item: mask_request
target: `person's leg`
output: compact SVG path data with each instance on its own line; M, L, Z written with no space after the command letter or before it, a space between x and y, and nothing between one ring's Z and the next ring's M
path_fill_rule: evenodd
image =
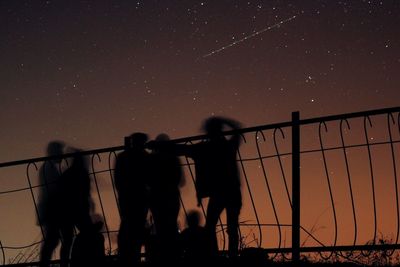
M41 248L40 257L40 266L43 267L49 266L52 254L58 243L60 237L58 228L52 225L45 225L43 226L44 234L44 240Z
M163 258L163 252L165 248L162 243L162 241L165 235L164 228L165 230L165 222L163 214L163 210L166 208L162 205L162 201L158 199L154 200L154 198L151 204L151 209L152 219L154 224L155 230L155 235L152 235L151 241L150 238L146 245L146 253L150 262L161 261L165 262Z
M71 225L67 225L62 227L60 231L61 235L61 240L62 242L60 252L60 258L61 262L60 266L63 267L67 267L69 261L72 244L73 238L73 226Z
M139 257L137 254L138 249L136 244L138 243L137 237L135 237L134 228L133 224L130 219L125 218L121 220L118 236L118 252L119 260L122 266L131 265L135 262L139 261Z
M141 205L143 206L137 206L131 209L130 214L121 220L120 229L118 235L118 243L119 257L122 265L131 265L140 262L141 254L141 248L144 242L146 218L148 210L147 206Z
M241 201L241 197L239 193L238 195L233 198L228 204L226 209L227 219L227 230L229 238L229 256L230 258L234 258L238 256L239 242L239 234L238 230L239 226L239 217L242 204Z
M167 256L172 262L176 261L179 257L179 253L178 229L177 222L179 211L180 206L180 202L179 195L175 196L171 195L171 196L167 203L167 207L164 213L165 220L165 224L164 235L162 239L162 246L165 247L165 252Z
M206 224L205 227L208 234L208 236L210 243L210 251L211 255L217 255L218 253L218 245L216 233L216 226L218 222L220 214L221 214L224 208L222 201L213 197L210 197L209 202L207 208Z

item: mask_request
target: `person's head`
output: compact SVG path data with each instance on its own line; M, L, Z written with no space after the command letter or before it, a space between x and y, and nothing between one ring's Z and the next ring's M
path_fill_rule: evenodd
M200 225L200 212L196 210L192 210L188 212L187 217L187 223L188 227L193 228L191 227L196 227Z
M202 129L211 137L219 136L223 132L224 124L222 120L220 118L216 117L210 117L203 122Z
M71 153L76 153L73 157L73 162L72 164L76 166L83 167L87 168L88 163L84 156L82 154L83 150L75 148L70 148L71 150L70 154Z
M64 151L63 150L65 145L64 142L60 141L52 141L48 143L47 148L47 155L50 156L57 156L62 155ZM58 160L56 161L61 161L59 160Z
M170 138L167 134L163 133L159 134L155 139L155 141L159 142L163 142L171 140L170 139Z
M154 141L155 141L156 144L158 144L160 145L157 145L151 148L155 153L162 153L166 148L165 146L161 145L160 144L164 144L169 141L170 141L170 137L166 134L164 133L162 133L158 135L157 136Z
M138 150L144 149L144 146L145 144L148 140L148 135L144 133L138 132L136 132L125 138L125 147L129 149L133 149Z

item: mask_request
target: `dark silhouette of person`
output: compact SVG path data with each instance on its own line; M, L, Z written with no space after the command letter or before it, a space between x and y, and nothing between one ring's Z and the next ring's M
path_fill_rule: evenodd
M92 227L92 222L90 213L92 202L90 191L90 180L87 162L82 154L82 150L71 148L71 152L75 154L72 160L71 166L65 170L60 179L61 185L62 201L61 201L64 217L72 225L77 227L80 232L86 229Z
M144 243L146 219L149 208L148 198L147 177L149 176L148 159L149 155L144 146L148 139L147 133L135 133L130 136L125 138L125 150L117 155L114 178L117 191L120 211L120 217L121 221L118 236L118 248L119 260L122 266L131 265L140 262L141 256L141 248Z
M182 255L185 262L191 264L195 263L202 264L206 263L208 259L208 249L210 242L209 237L205 228L200 225L200 214L197 210L192 210L188 212L186 220L187 227L184 229L180 235L180 242L182 251Z
M83 151L76 149L71 150L75 154L72 159L71 165L60 175L60 166L48 165L51 167L48 171L55 173L52 176L54 180L50 182L47 180L46 188L48 197L45 211L45 226L46 238L41 255L41 263L47 266L52 254L60 239L62 243L60 254L61 266L68 266L68 262L71 250L75 225L81 231L86 228L91 227L90 207L91 203L90 192L90 180L87 165L81 153ZM51 154L59 154L63 152L60 143L51 143ZM47 176L43 174L44 179ZM51 214L46 213L51 212Z
M70 267L99 266L104 266L105 256L104 235L100 232L103 226L103 222L99 221L86 227L82 229L76 237L73 244L71 255Z
M180 205L180 195L179 186L183 184L182 169L180 161L173 151L166 146L159 146L154 148L150 158L151 179L149 180L151 208L155 226L156 234L156 257L152 257L159 260L169 260L174 261L178 259L179 255L177 218L179 213ZM160 143L170 141L169 135L161 134L156 137L155 141Z
M202 127L207 135L206 141L191 145L176 145L179 154L184 154L192 158L195 164L196 182L196 192L199 205L203 198L209 197L207 209L206 224L205 226L211 239L210 253L215 256L218 252L218 247L216 233L216 227L220 215L224 209L226 210L227 226L227 232L229 236L229 244L228 251L230 258L235 258L238 254L239 236L238 232L239 218L242 202L240 178L236 158L237 151L240 144L240 135L234 132L229 139L225 138L223 131L227 127L232 130L236 130L240 128L240 124L233 120L221 117L212 117L205 120Z
M66 215L63 211L63 206L65 205L64 192L61 181L61 167L60 165L61 159L51 159L42 165L39 172L40 188L38 206L38 223L40 223L44 234L44 240L41 247L40 256L40 266L49 266L50 260L53 252L60 240L62 241L60 252L61 266L67 266L73 235L73 227L70 223ZM60 141L51 141L47 147L47 156L58 156L62 155L65 144Z

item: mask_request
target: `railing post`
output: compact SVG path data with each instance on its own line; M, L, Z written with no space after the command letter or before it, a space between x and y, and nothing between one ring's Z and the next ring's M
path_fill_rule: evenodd
M294 263L299 262L300 258L300 122L300 115L298 111L296 112L292 112L292 260Z

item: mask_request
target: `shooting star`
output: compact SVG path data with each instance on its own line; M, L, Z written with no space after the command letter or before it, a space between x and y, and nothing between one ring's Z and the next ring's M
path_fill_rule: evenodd
M296 15L293 16L287 19L281 21L273 25L258 31L234 42L220 48L202 56L202 58L205 58L211 56L220 52L226 49L236 45L244 41L254 37L260 34L270 30L274 28L276 28L283 24L292 20L296 18Z

